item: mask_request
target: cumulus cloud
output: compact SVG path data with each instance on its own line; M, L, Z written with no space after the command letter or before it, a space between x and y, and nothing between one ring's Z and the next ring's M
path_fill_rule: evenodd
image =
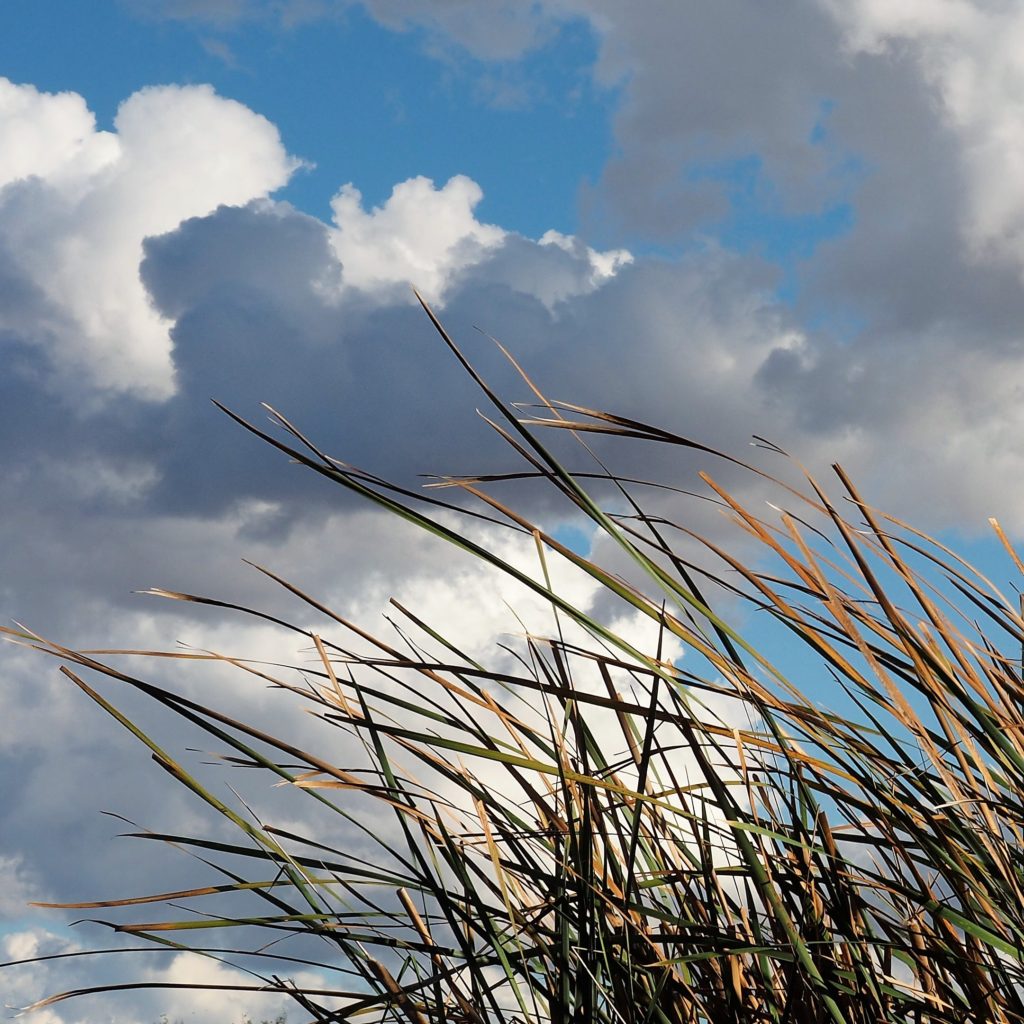
M737 161L757 162L756 195L776 215L818 215L843 198L851 182L848 152L825 132L827 103L838 95L846 71L836 59L835 31L828 18L808 4L797 3L784 19L760 5L737 0L711 5L660 0L648 7L646 18L631 18L623 8L603 0L573 0L572 10L589 23L600 45L593 73L598 84L622 92L613 117L617 147L589 201L624 234L671 241L696 228L709 229L730 217L730 174Z
M75 692L35 694L46 707L63 705L66 716L29 724L26 692L11 693L12 732L19 732L20 786L0 799L6 835L30 836L72 829L81 848L104 851L102 856L69 863L66 843L51 843L35 857L59 898L70 899L134 894L198 884L209 877L201 866L150 844L108 838L125 826L94 814L98 791L105 806L126 814L143 826L227 840L231 833L148 762L145 750L123 731L90 727L102 714ZM491 665L501 661L498 642L515 643L524 627L539 636L552 635L555 628L548 603L465 555L457 555L378 515L336 516L321 528L249 552L303 568L296 580L369 629L391 635L380 615L392 593ZM125 667L266 727L345 764L358 760L358 744L334 731L319 730L298 701L231 667L196 663L178 666L122 658ZM263 661L267 671L297 683L302 679L280 664L314 665L307 640L263 623L156 618L96 607L96 639L125 631L142 647L168 647L172 635L201 648ZM117 687L103 686L162 745L207 779L213 791L234 802L229 783L262 820L301 832L337 826L308 816L310 802L295 790L274 788L276 779L209 764L210 737L198 741L195 733L170 725ZM223 965L193 957L161 955L4 968L5 991L21 1004L71 986L134 978L157 984L246 982ZM57 1006L46 1019L56 1024L90 1020L128 1021L145 1012L211 1024L238 1019L244 1009L255 1019L287 1007L264 996L176 990L172 995L98 997ZM532 539L477 527L472 533L536 578L541 575ZM37 928L24 928L5 942L7 958L20 959L50 952L73 952L77 945ZM567 598L591 609L597 586L553 557L550 567ZM349 648L355 643L341 628L291 599L287 617ZM658 633L651 621L622 613L612 624L643 649L654 652ZM10 893L31 893L13 856L0 863ZM91 928L78 940L85 947L108 942L105 934ZM307 972L297 980L319 983ZM25 746L34 734L37 751ZM95 915L116 919L114 911Z
M342 265L345 284L365 291L384 292L390 297L408 298L410 286L416 287L431 301L440 301L451 280L463 267L480 261L487 252L500 245L506 233L499 227L478 222L472 212L484 195L479 184L459 174L439 189L426 177L415 177L395 186L389 199L380 207L364 212L360 191L348 184L330 202L336 228L330 234L330 242Z
M327 235L341 265L342 289L354 289L370 294L376 305L409 302L414 287L430 302L442 306L462 275L484 274L534 296L550 307L562 300L595 290L634 260L628 249L597 251L576 237L549 229L536 243L475 219L474 210L484 196L479 184L460 174L439 187L423 176L398 183L382 206L364 211L360 192L351 183L343 187L331 202L334 226ZM553 247L571 258L549 259L540 247ZM506 258L510 249L520 252L520 258Z
M0 188L22 179L37 177L53 180L66 186L86 180L118 157L118 147L112 134L96 132L94 118L82 97L72 93L52 95L40 94L33 86L19 86L3 78L0 82L0 122L3 126L4 147L0 162Z
M0 939L0 956L7 962L30 960L37 957L74 952L80 947L64 938L44 929L26 929L9 932ZM46 967L31 963L16 967L4 968L5 1006L10 1009L20 1009L53 993L45 988L51 976ZM52 1007L37 1011L36 1018L44 1024L72 1024L82 1018L75 1014L64 1015Z
M444 635L451 637L470 658L493 665L506 659L496 644L507 643L516 649L527 636L540 639L558 636L559 621L549 600L512 577L467 555L439 548L405 573L398 562L381 562L358 593L338 594L344 616L354 622L377 621L392 597L422 617ZM544 571L533 536L455 520L449 513L439 517L445 525L462 529L467 537L486 548L523 575L543 585ZM602 585L555 552L546 553L546 568L553 589L572 605L586 613L595 611L595 603L604 593ZM658 623L618 601L611 609L607 624L640 650L653 655L657 645ZM582 629L561 618L568 642L590 643ZM665 657L668 661L683 654L678 641L666 639ZM595 673L592 681L602 693L603 685Z
M72 94L50 95L2 79L0 93L0 268L7 268L5 293L12 298L0 314L0 329L7 342L43 347L51 376L66 385L83 380L97 389L163 399L174 390L169 321L154 310L138 275L144 238L170 231L187 218L211 213L217 206L242 204L280 188L298 165L283 149L275 126L242 105L218 96L208 87L151 87L132 95L118 110L113 132L99 131L82 98Z

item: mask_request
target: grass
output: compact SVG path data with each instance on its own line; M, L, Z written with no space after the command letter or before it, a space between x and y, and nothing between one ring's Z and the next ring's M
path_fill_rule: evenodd
M491 566L550 608L550 630L498 644L488 664L472 656L423 610L394 607L396 635L376 636L268 570L261 571L295 597L297 621L272 620L306 649L294 671L215 654L129 653L223 663L283 689L338 737L317 752L125 670L111 655L70 650L24 630L15 637L60 658L67 678L147 747L158 765L236 830L235 840L143 833L145 838L192 850L204 865L195 889L137 899L66 905L129 914L110 923L118 931L236 963L246 972L238 988L286 993L303 1019L614 1024L696 1022L1007 1022L1024 1020L1024 698L1021 605L931 539L869 506L837 466L838 501L809 476L796 488L777 482L788 510L760 516L707 473L703 483L736 533L732 548L664 517L664 490L597 468L573 474L551 452L545 431L568 431L589 454L588 438L695 450L734 479L768 481L762 471L658 427L545 399L524 375L541 411L528 417L498 398L427 310L440 335L494 407L492 423L524 463L521 473L436 481L441 487L415 494L331 458L276 412L274 433L233 418L309 470ZM303 804L291 817L318 823L303 834L266 824L244 804L227 802L97 688L100 680L139 692L206 735L231 763L261 770ZM527 476L541 481L599 533L618 570L572 550L498 496ZM575 605L558 582L581 573L631 617L649 623L650 645ZM536 553L534 571L485 543L472 513L502 524ZM775 639L751 643L732 623L753 620ZM217 599L160 591L168 599L225 607ZM317 970L323 982L290 983L297 970ZM63 991L38 1006L82 994Z

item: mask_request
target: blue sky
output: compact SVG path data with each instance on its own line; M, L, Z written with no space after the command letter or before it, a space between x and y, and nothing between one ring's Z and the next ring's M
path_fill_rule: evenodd
M985 532L991 515L1020 541L1024 523L1024 12L978 0L811 0L781 8L751 0L654 0L641 17L612 0L114 0L8 3L0 17L0 379L0 503L11 542L0 547L0 593L4 614L69 645L166 646L177 640L281 655L275 634L131 594L153 585L272 603L241 559L278 567L354 619L375 620L390 595L428 600L484 654L502 625L485 599L459 606L447 557L351 502L337 500L234 431L208 402L212 396L251 416L268 400L339 456L412 485L421 473L507 469L509 457L474 415L479 398L440 349L410 295L416 285L509 399L530 397L478 330L501 337L551 396L619 411L747 457L751 434L772 437L824 480L840 461L875 503L963 547L1001 583L1010 567ZM25 902L189 880L187 865L142 863L96 806L99 783L105 806L161 827L192 821L189 802L170 796L153 822L153 785L132 745L87 714L50 667L15 649L1 652L0 789L0 939L10 957L68 948L64 921L26 911ZM165 1007L145 997L59 1008L43 1024L157 1019ZM706 466L697 455L622 453L633 476L668 474L686 488ZM5 969L15 1003L64 985L58 971ZM659 497L658 509L723 537L722 517ZM534 514L583 545L566 510L532 497ZM181 1015L200 1024L226 1021L234 1007L197 1003ZM751 482L716 463L724 484L754 503L764 497ZM72 835L105 855L70 864L64 853ZM219 679L227 694L271 715L268 700ZM485 597L489 586L464 566L460 580Z

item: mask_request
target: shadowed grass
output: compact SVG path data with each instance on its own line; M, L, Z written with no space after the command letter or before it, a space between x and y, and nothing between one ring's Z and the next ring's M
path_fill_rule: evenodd
M175 949L195 948L250 972L238 988L287 993L309 1020L602 1023L1024 1021L1024 864L1024 700L1021 607L941 545L867 505L838 466L839 504L809 476L801 489L781 485L789 510L763 519L708 474L703 483L739 533L733 550L646 510L639 495L665 493L607 470L570 473L540 438L547 429L611 436L629 443L688 447L770 483L763 471L666 430L578 406L547 402L524 375L543 411L526 419L489 389L427 309L439 333L495 408L492 424L525 462L521 473L437 481L425 498L331 458L277 412L275 434L230 416L292 459L511 577L552 609L550 633L529 632L482 665L423 610L395 606L397 641L375 636L267 569L259 570L294 596L302 616L324 619L322 631L200 596L154 590L165 598L235 609L300 636L309 656L297 672L213 653L72 651L27 631L8 633L61 659L66 677L148 747L157 764L238 830L236 841L136 832L193 851L204 866L204 883L186 891L64 906L92 910L138 909L139 917L109 925ZM229 762L262 770L293 791L319 826L302 835L263 823L246 806L228 804L94 686L97 677L134 688L207 735ZM316 752L125 670L115 655L225 664L282 688L342 739ZM619 549L628 579L563 544L486 488L540 478ZM560 591L567 564L652 627L655 645L645 650ZM465 506L442 500L447 487L534 545L537 570L529 572L455 525ZM778 645L750 642L731 624L743 604L777 628ZM299 967L319 970L323 984L301 986L284 980ZM706 550L700 570L681 554L697 542ZM597 488L629 513L610 515ZM790 661L817 680L791 678ZM65 991L36 1005L45 1006L81 993Z

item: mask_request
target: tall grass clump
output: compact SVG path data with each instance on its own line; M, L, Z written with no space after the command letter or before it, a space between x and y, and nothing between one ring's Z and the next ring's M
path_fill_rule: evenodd
M524 464L518 473L437 481L445 486L416 494L329 457L280 414L272 432L233 418L298 463L509 576L550 608L550 630L496 643L492 663L470 654L427 609L394 607L394 634L379 637L265 568L317 628L237 607L296 636L304 653L294 672L234 655L134 652L217 662L288 692L336 738L314 750L246 722L239 714L147 681L109 655L71 650L24 631L19 638L62 659L65 676L148 747L156 762L236 830L236 839L140 833L197 854L202 875L192 890L73 906L118 911L110 927L178 949L191 948L241 967L239 989L287 993L305 1020L663 1024L710 1022L1007 1022L1024 1020L1024 695L1020 606L937 542L867 505L837 465L838 500L806 474L800 487L778 484L786 505L756 513L705 472L706 491L737 531L733 548L646 509L666 488L618 476L597 460L576 474L552 454L548 429L574 436L590 459L589 434L611 435L619 443L680 447L763 482L765 473L659 427L534 396L540 411L528 416L500 401L434 319L435 327L493 406L492 423ZM314 822L306 830L278 827L204 782L97 688L102 678L146 696L202 733L228 763L261 770L302 804L287 819ZM559 541L502 497L525 477L544 483L613 550L615 571ZM650 623L650 646L576 605L557 584L570 569L594 582L606 598L587 607L617 608ZM535 549L535 572L480 539L478 516L504 525ZM165 598L231 608L213 598L158 591ZM315 984L288 981L300 968L323 979ZM755 645L735 623L757 624ZM1024 567L994 523L1017 572Z

